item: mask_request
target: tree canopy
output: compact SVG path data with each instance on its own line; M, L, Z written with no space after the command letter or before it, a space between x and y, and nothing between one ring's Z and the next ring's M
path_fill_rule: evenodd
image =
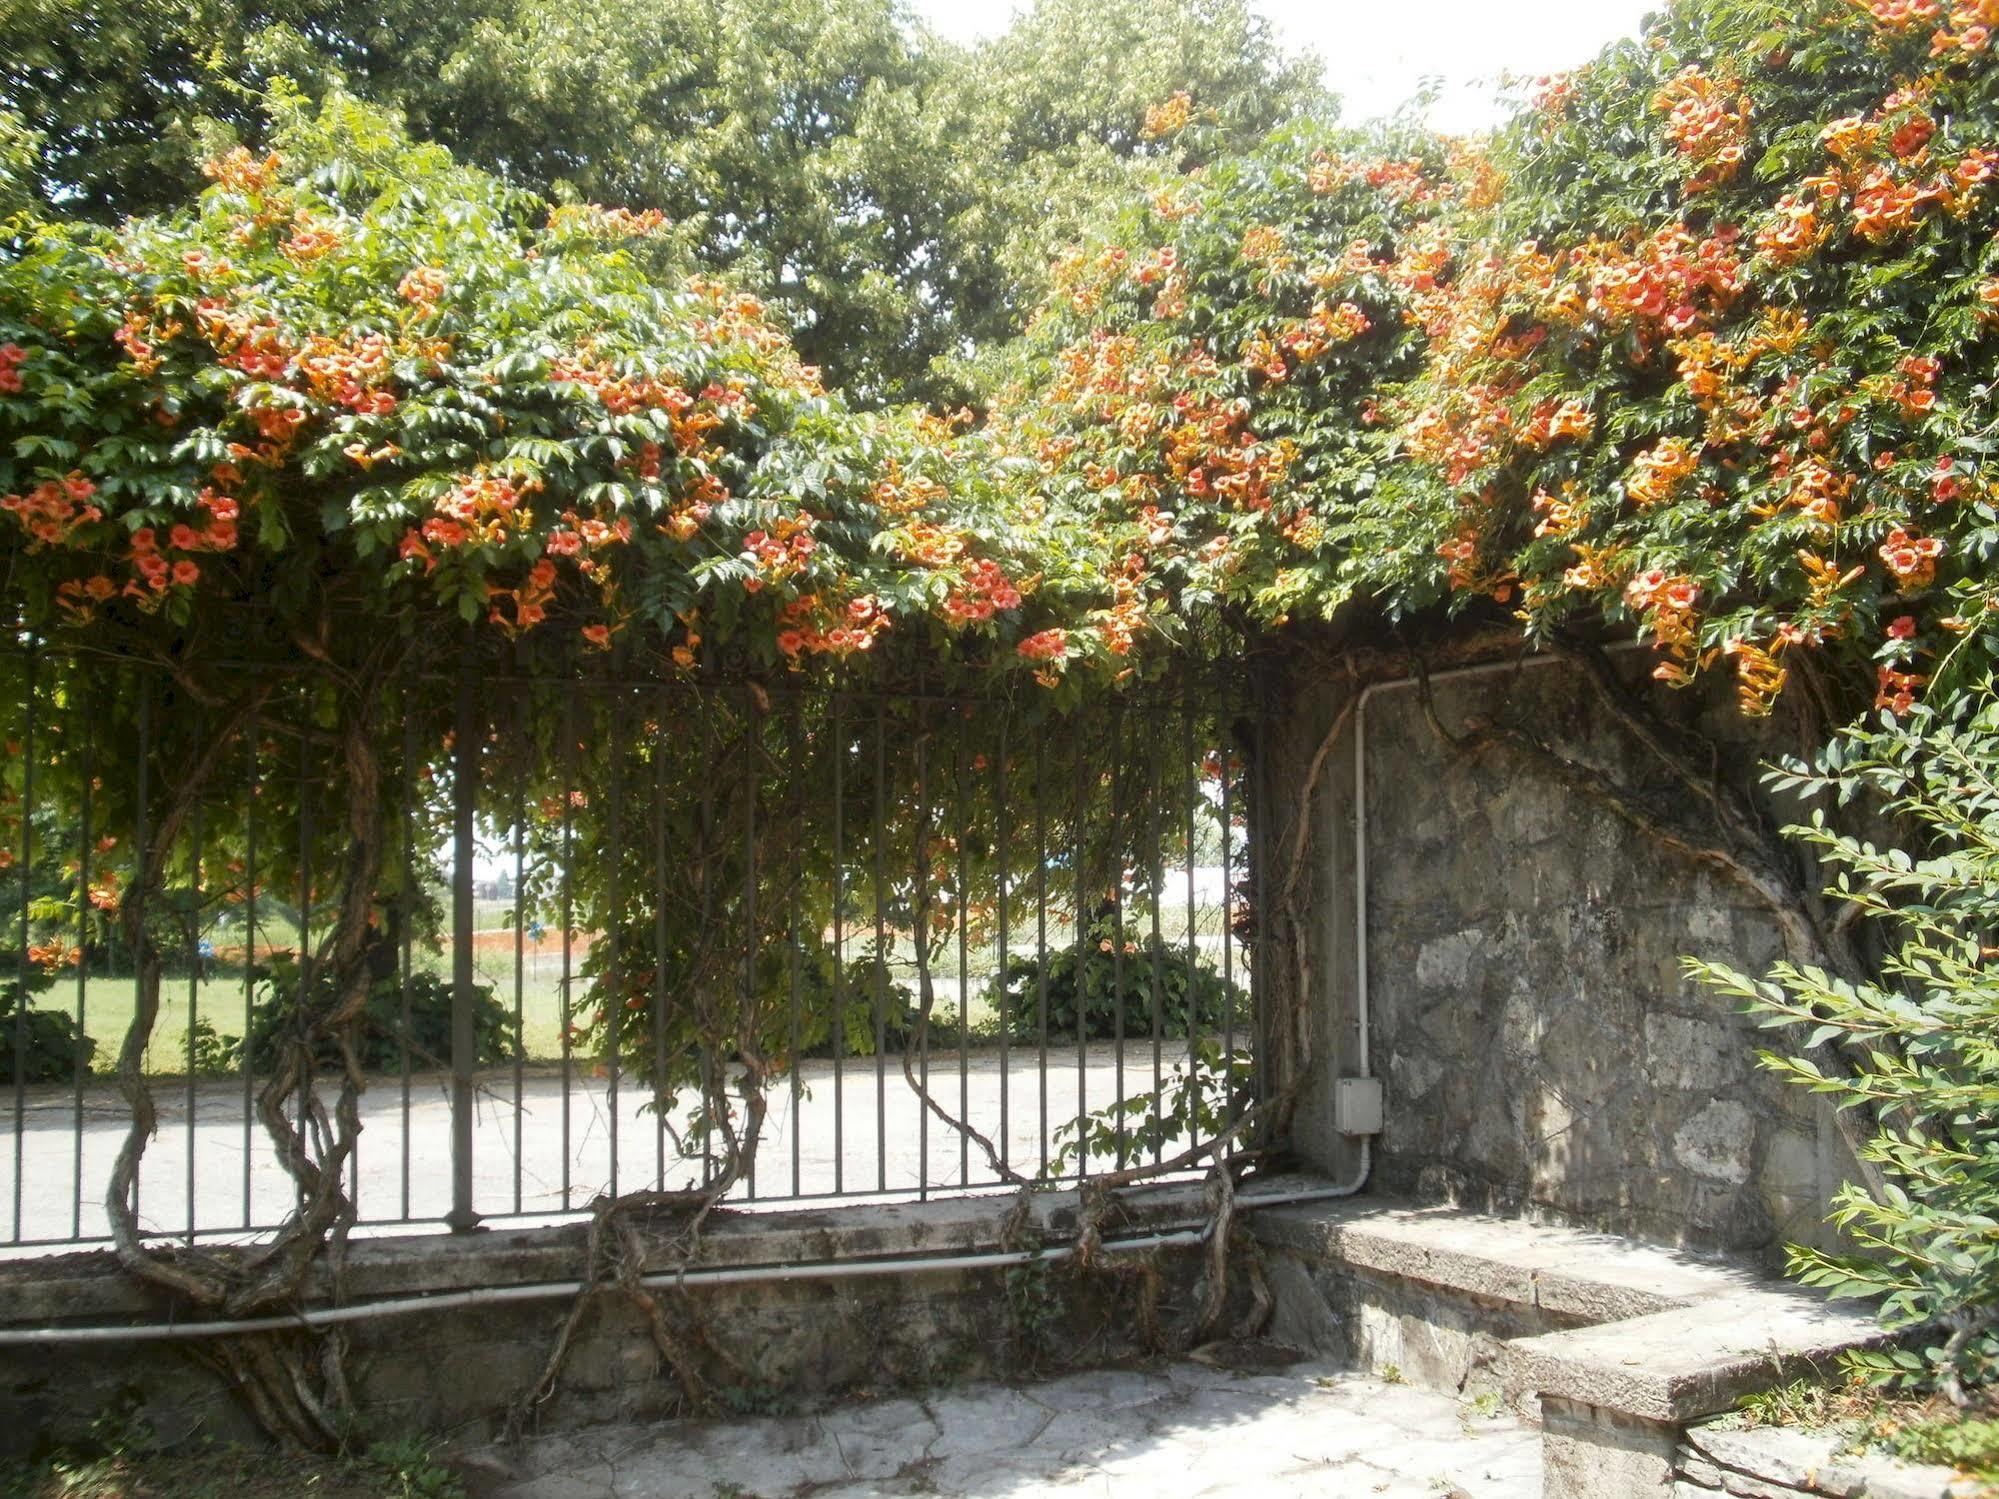
M317 99L336 87L403 115L412 133L542 195L665 213L700 267L723 271L768 300L806 358L864 401L962 394L962 382L932 367L1010 333L1038 293L1047 256L1129 181L1124 165L1155 150L1141 132L1146 107L1184 88L1230 115L1241 141L1323 101L1309 69L1281 53L1241 0L1048 0L995 40L965 49L928 37L894 1L489 0L441 7L177 0L83 7L37 1L13 8L0 26L0 100L40 134L35 177L43 200L66 214L108 219L176 206L200 185L199 163L232 142L260 151L270 144L259 98L280 77Z

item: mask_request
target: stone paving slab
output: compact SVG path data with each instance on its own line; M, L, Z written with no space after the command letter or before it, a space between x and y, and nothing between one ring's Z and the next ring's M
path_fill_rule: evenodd
M1539 1432L1509 1417L1490 1417L1450 1396L1303 1362L1278 1373L1245 1374L1185 1361L1156 1367L1078 1373L1031 1385L968 1384L928 1396L845 1404L817 1415L612 1426L532 1440L519 1449L484 1448L463 1459L475 1499L858 1499L865 1495L941 1495L972 1499L1139 1499L1335 1495L1357 1499L1534 1499L1541 1487Z

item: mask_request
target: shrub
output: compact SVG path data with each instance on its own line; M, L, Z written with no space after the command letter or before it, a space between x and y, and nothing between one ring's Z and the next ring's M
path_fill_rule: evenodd
M1780 963L1760 982L1715 965L1689 962L1690 972L1746 1003L1768 1026L1806 1031L1808 1048L1838 1041L1851 1069L1837 1074L1804 1055L1763 1053L1764 1066L1849 1108L1869 1107L1880 1123L1864 1153L1883 1168L1884 1183L1877 1194L1850 1184L1837 1195L1831 1220L1853 1237L1857 1254L1792 1248L1792 1273L1838 1297L1880 1298L1883 1326L1908 1336L1892 1349L1855 1355L1853 1364L1879 1383L1905 1388L1940 1388L1962 1403L1968 1389L1999 1380L1999 968L1999 700L1990 679L1945 703L1842 731L1811 766L1793 763L1771 777L1777 788L1830 793L1843 805L1869 793L1914 836L1886 848L1833 830L1820 809L1808 826L1791 829L1835 875L1829 893L1880 925L1889 949L1877 982L1851 983L1816 969Z
M22 1001L19 981L0 986L0 1057L5 1057L4 1080L8 1082L73 1082L80 1068L87 1073L97 1043L82 1034L74 1017L65 1012L36 1009L31 995L27 1005L22 1049L16 1052L16 1006Z
M408 1057L412 1071L448 1065L450 1054L452 984L430 971L413 971L409 979ZM296 1011L297 964L287 956L264 966L260 980L260 998L253 1011L247 1048L254 1072L267 1072L276 1064L278 1043ZM398 974L377 978L370 990L355 1049L364 1072L399 1071L403 1056L403 984ZM474 985L475 1060L481 1064L505 1062L515 1055L517 1035L511 1011L495 997L490 985ZM329 1041L320 1044L316 1060L321 1069L332 1069L341 1065L337 1048Z
M1198 956L1190 967L1186 948L1148 936L1142 941L1119 937L1113 920L1101 918L1092 923L1080 954L1074 945L1048 953L1045 967L1048 1035L1052 1039L1077 1040L1079 1011L1085 1040L1149 1037L1153 1032L1155 988L1162 1036L1178 1038L1220 1030L1232 1019L1241 1026L1249 1015L1247 994ZM1043 965L1038 957L1012 957L986 988L986 1001L1004 1016L1008 1035L1015 1040L1039 1039Z

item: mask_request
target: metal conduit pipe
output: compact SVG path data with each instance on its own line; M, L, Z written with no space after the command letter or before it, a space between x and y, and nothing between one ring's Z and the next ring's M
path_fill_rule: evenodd
M1368 827L1366 801L1367 740L1365 715L1369 703L1377 694L1406 689L1424 680L1433 683L1467 679L1558 663L1567 658L1554 655L1533 655L1436 672L1423 679L1415 675L1375 682L1362 689L1355 702L1352 728L1354 792L1355 986L1357 1077L1371 1077L1368 919ZM1361 1136L1357 1169L1349 1182L1312 1192L1312 1198L1353 1197L1364 1189L1372 1170L1372 1136ZM1618 642L1607 648L1613 652L1641 648L1641 641Z
M0 1347L157 1341L300 1329L475 1306L562 1298L582 1293L585 1282L564 1280L413 1296L280 1315L224 1321L0 1330ZM960 1255L798 1262L781 1265L706 1268L644 1276L641 1284L654 1289L872 1277L889 1274L971 1270L1064 1260L1074 1255L1073 1245L1038 1250L998 1251ZM1211 1222L1102 1244L1103 1251L1122 1252L1201 1244L1210 1237ZM1239 1197L1236 1211L1350 1195L1345 1188L1331 1187Z

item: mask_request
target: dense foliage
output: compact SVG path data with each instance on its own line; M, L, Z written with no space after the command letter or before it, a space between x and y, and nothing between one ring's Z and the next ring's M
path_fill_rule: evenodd
M1427 371L1403 407L1411 452L1433 466L1456 512L1445 550L1453 585L1516 603L1532 632L1590 613L1631 622L1660 648L1660 678L1680 682L1718 661L1733 669L1747 710L1764 711L1800 663L1867 661L1882 703L1902 707L1945 658L1973 680L1994 646L1990 580L1999 539L1988 467L1995 408L1986 372L1999 289L1992 242L1999 223L1999 82L1986 53L1991 6L1881 0L1799 6L1711 0L1672 7L1644 37L1543 88L1538 109L1510 129L1492 154L1507 188L1457 253L1458 272L1424 310L1432 340Z
M338 99L318 115L295 109L270 156L234 150L212 164L215 183L194 209L111 233L66 224L38 227L0 269L0 463L14 596L31 616L129 634L152 634L155 619L196 635L244 603L275 610L277 661L301 648L328 660L462 620L516 634L553 619L603 649L632 623L682 663L727 644L761 660L858 654L912 613L956 634L1018 618L1021 539L980 518L977 474L955 512L935 471L948 467L950 429L924 416L856 417L825 393L752 298L709 281L661 276L650 254L659 219L618 210L552 210L397 134L376 117Z
M1832 1219L1852 1236L1856 1254L1794 1250L1794 1273L1838 1296L1879 1298L1885 1326L1914 1335L1906 1345L1855 1355L1858 1366L1885 1382L1963 1392L1999 1382L1999 988L1992 975L1999 916L1999 694L1989 680L1937 707L1918 705L1902 720L1845 730L1813 766L1792 765L1777 778L1781 787L1822 796L1811 824L1798 830L1835 878L1833 893L1882 927L1891 947L1878 982L1853 984L1820 970L1782 963L1760 982L1715 964L1690 965L1705 981L1747 1002L1770 1025L1806 1032L1811 1045L1833 1037L1861 1044L1858 1066L1848 1074L1800 1056L1766 1052L1765 1065L1848 1108L1866 1106L1881 1123L1866 1152L1886 1169L1887 1188L1876 1196L1853 1184L1840 1192ZM1881 846L1835 831L1829 815L1856 798L1873 799L1920 832L1912 847Z

